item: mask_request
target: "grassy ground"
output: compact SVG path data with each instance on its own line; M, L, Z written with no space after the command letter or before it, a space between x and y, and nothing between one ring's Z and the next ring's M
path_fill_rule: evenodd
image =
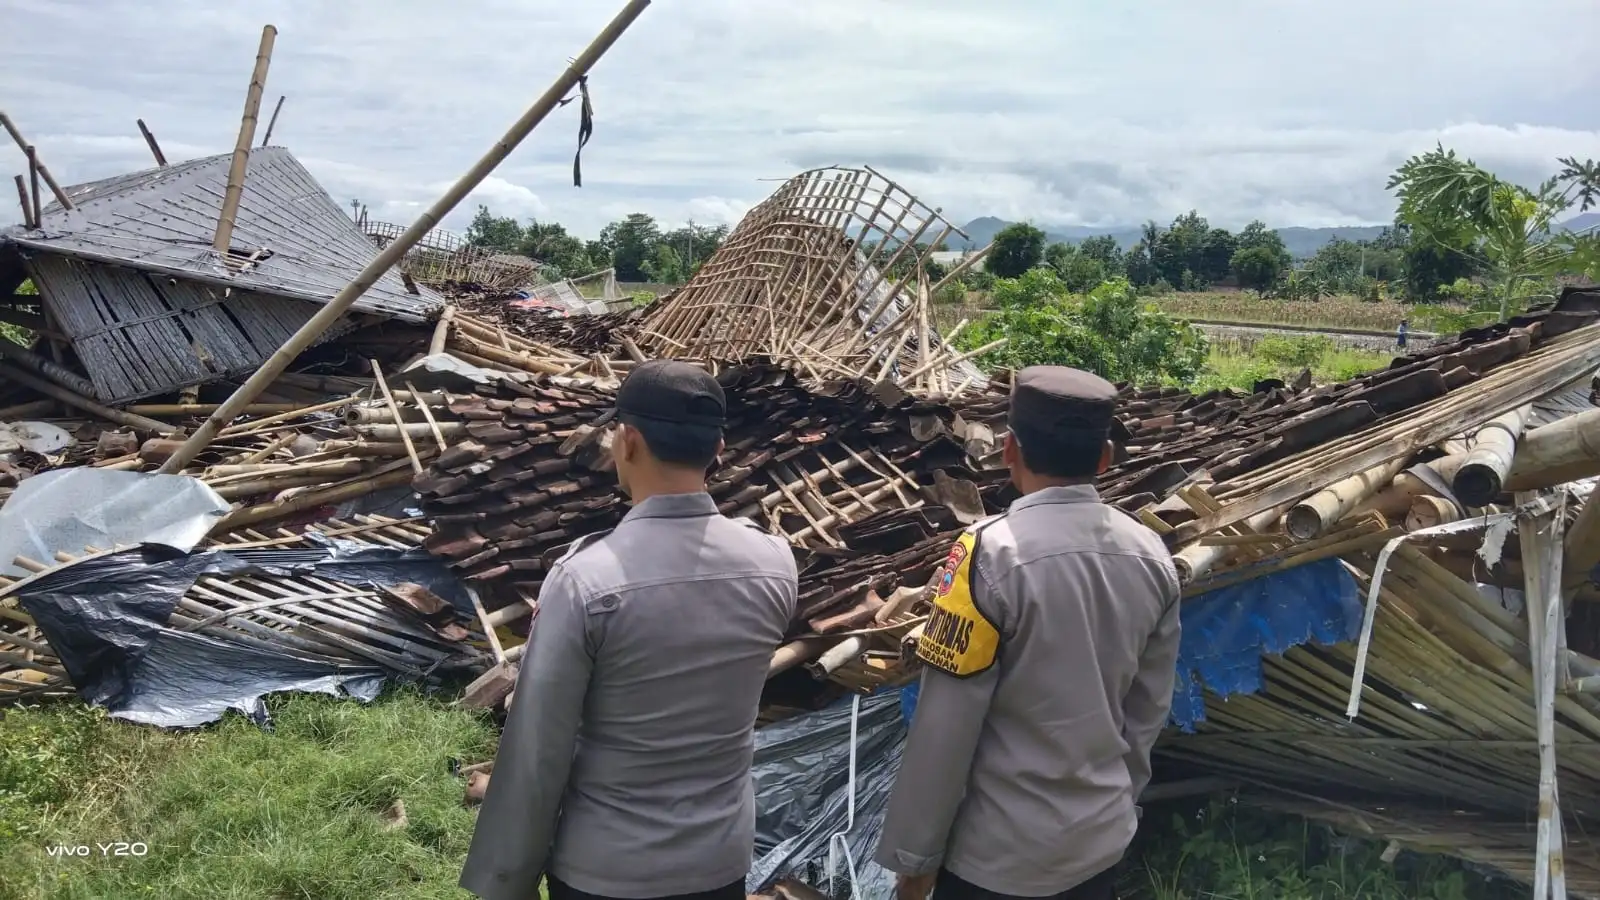
M1189 388L1197 393L1225 388L1247 391L1259 380L1276 377L1291 382L1304 368L1310 368L1316 383L1340 382L1387 366L1393 358L1393 354L1336 348L1330 338L1314 335L1269 337L1252 342L1248 347L1213 342L1204 370Z
M1285 325L1312 328L1370 331L1388 334L1394 332L1407 310L1404 305L1393 301L1369 302L1348 296L1331 297L1316 301L1288 301L1272 298L1262 298L1247 292L1206 292L1202 293L1177 293L1152 297L1151 301L1168 313L1198 320L1246 324Z
M496 738L485 720L410 693L398 693L371 707L318 696L296 696L277 703L270 733L234 716L213 729L177 734L116 722L75 704L7 711L0 733L0 891L0 900L132 898L312 898L323 900L454 898L469 896L454 887L475 819L462 804L462 782L448 770L451 758L475 761L491 754ZM97 844L145 843L147 855L104 858ZM58 844L89 845L88 857L52 857L47 849ZM387 829L385 815L402 799L407 824Z
M451 759L475 761L489 755L496 738L484 718L405 691L370 706L311 695L275 701L273 731L234 718L201 732L171 733L115 722L76 704L7 711L0 741L0 900L63 900L150 897L303 900L465 898L455 882L470 839L475 814L462 807L462 782L450 774ZM1394 865L1380 861L1381 844L1340 838L1319 827L1251 810L1239 803L1215 802L1147 808L1139 842L1122 881L1129 900L1194 900L1213 898L1497 900L1515 895L1438 858L1402 856ZM97 846L118 840L149 845L145 856L103 857ZM52 857L47 847L89 845L88 857ZM404 801L404 826L386 827L395 800Z
M1350 296L1331 297L1318 301L1292 301L1259 297L1250 292L1217 291L1198 293L1176 293L1152 296L1147 300L1170 314L1201 321L1244 325L1289 326L1303 328L1357 331L1391 335L1408 312L1406 305L1391 301L1369 302ZM937 305L933 312L934 324L942 331L948 331L963 317L976 319L990 305L986 293L969 293L965 302ZM1413 319L1413 328L1420 324Z

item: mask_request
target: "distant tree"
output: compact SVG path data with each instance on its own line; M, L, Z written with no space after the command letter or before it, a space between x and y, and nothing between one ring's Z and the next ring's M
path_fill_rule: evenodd
M1104 263L1084 253L1081 248L1066 243L1055 243L1048 247L1045 254L1045 265L1057 275L1071 293L1085 293L1096 287L1107 279L1108 273Z
M1109 275L1121 275L1125 270L1126 258L1115 238L1110 235L1100 235L1085 239L1077 247L1079 255L1098 260Z
M653 217L643 213L633 213L620 220L609 224L601 231L599 243L609 249L611 262L618 280L635 282L648 280L645 264L656 262L656 247L661 239L660 229Z
M1148 252L1148 245L1142 240L1135 244L1125 256L1124 269L1126 276L1132 285L1142 287L1153 285L1159 279L1159 274L1155 269Z
M1259 219L1248 224L1237 236L1236 245L1237 249L1265 248L1278 258L1282 268L1287 269L1292 263L1292 258L1281 236L1274 230L1270 229Z
M1226 229L1214 227L1207 232L1201 245L1199 259L1195 261L1198 265L1190 265L1207 283L1214 284L1227 278L1230 271L1231 260L1237 249L1236 237Z
M1016 279L999 279L993 293L1001 308L962 333L962 344L970 349L1006 336L1007 344L981 358L984 364L1018 368L1038 364L1064 364L1091 370L1110 380L1143 384L1164 381L1186 382L1196 375L1206 360L1207 342L1198 330L1141 302L1125 279L1104 282L1085 295L1073 295L1049 269L1035 269Z
M1071 244L1063 242L1051 242L1045 249L1042 260L1043 264L1060 275L1077 255L1079 249Z
M676 249L666 242L656 244L654 255L641 266L649 281L665 284L682 284L687 278L683 262Z
M1042 261L1046 240L1044 232L1033 226L1023 223L1016 223L1001 229L994 238L994 245L985 259L985 269L998 278L1014 278L1038 266Z
M603 267L590 258L584 241L568 233L564 227L557 223L541 223L535 220L530 222L523 230L523 237L518 252L544 263L546 277L577 277Z
M497 217L491 214L486 206L480 205L467 230L466 237L467 243L471 246L497 253L518 253L523 241L523 230L514 217Z
M1238 280L1241 287L1255 290L1264 295L1277 281L1286 268L1281 257L1269 248L1259 245L1236 250L1230 262L1231 268Z

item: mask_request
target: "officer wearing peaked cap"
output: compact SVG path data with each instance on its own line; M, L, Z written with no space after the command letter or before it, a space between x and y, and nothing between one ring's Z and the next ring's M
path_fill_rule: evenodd
M489 900L529 900L545 876L549 899L670 897L741 900L753 852L755 813L750 771L755 717L768 665L796 609L797 572L790 546L747 521L722 517L706 490L706 472L721 449L726 406L722 388L706 371L680 362L654 361L637 366L618 391L612 449L618 480L634 505L613 531L579 542L548 573L496 762L461 879L461 886Z
M1114 871L1136 830L1138 796L1150 778L1150 749L1169 715L1179 637L1177 574L1160 539L1136 520L1099 500L1093 479L1110 464L1109 432L1117 395L1113 386L1089 372L1043 365L1022 370L1015 379L1004 456L1021 496L1006 512L973 525L952 547L917 649L924 669L916 710L875 859L897 874L900 900L980 898L1045 897L1097 900L1115 897Z

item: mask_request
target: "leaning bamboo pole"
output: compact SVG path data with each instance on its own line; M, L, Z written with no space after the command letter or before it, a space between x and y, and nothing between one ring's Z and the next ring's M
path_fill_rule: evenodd
M387 271L393 267L534 130L648 6L651 0L629 0L628 4L482 158L404 232L378 253L347 286L306 322L169 458L159 471L169 474L180 472L219 433L221 429L283 372L298 354L320 336Z
M269 121L261 146L265 147L269 143L285 99L285 95L280 95Z
M258 120L259 108L277 31L274 25L268 24L263 29L253 72L249 85L240 127L227 178L223 203L213 241L214 251L225 255L229 249L246 175L250 150Z
M29 195L28 187L24 176L19 174L14 177L15 185L18 192L24 227L30 230L37 227L32 215L32 206Z
M69 210L75 208L65 192L56 181L42 161L38 161L36 152L34 156L37 165L39 174L63 208ZM17 128L15 124L4 112L0 112L0 124L9 134L23 153L27 155L30 145Z
M136 123L142 135L153 155L159 167L165 168L168 164L154 135L141 118L137 119Z

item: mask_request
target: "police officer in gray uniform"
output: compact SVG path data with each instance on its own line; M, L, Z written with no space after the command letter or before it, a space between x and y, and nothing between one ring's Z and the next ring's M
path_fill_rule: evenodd
M1062 367L1024 368L1015 379L1004 456L1021 496L1006 512L975 524L955 542L935 589L933 609L917 648L924 667L918 702L875 859L897 874L900 900L981 898L1044 897L1096 900L1115 897L1114 871L1136 831L1136 800L1150 778L1150 751L1169 714L1179 639L1179 586L1172 560L1159 537L1136 520L1099 500L1093 481L1110 463L1115 388L1092 374Z
M753 856L755 807L751 777L754 721L770 658L784 636L797 604L797 570L790 546L750 522L722 517L706 490L706 471L721 450L726 398L716 380L698 367L668 360L637 366L618 392L612 449L619 482L634 504L616 529L579 540L551 570L540 591L539 610L460 885L487 900L531 900L543 875L551 898L745 898L744 880Z

